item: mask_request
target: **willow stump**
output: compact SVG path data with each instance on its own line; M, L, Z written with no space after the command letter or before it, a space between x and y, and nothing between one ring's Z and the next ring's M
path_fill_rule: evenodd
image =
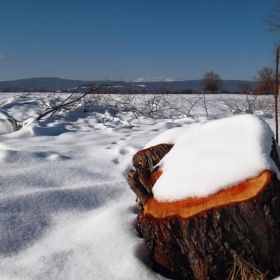
M126 177L128 183L137 196L137 201L139 205L138 216L138 228L143 237L150 256L154 263L157 271L174 279L227 279L233 267L236 256L241 256L247 261L268 272L267 279L272 279L280 274L280 184L275 173L271 171L265 170L257 177L231 188L205 198L197 198L173 202L159 202L153 198L152 188L157 179L161 176L161 172L152 168L172 149L172 145L162 144L137 152L133 158L133 163L135 170L128 171ZM274 160L278 167L280 167L276 145L273 139L270 157Z

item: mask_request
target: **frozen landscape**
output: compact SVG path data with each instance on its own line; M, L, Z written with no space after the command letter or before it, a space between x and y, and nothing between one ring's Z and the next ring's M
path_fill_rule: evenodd
M132 98L116 97L115 102L95 103L89 108L85 108L85 100L71 112L64 110L50 118L36 119L48 105L64 99L63 95L47 93L33 93L29 95L22 93L0 93L0 163L1 169L0 192L0 262L1 280L60 279L167 279L152 271L143 240L139 237L136 227L137 206L134 193L130 189L125 179L125 172L132 167L132 156L160 134L173 128L187 128L191 124L197 128L211 120L218 120L233 116L251 113L260 117L275 131L273 104L273 96L217 95L185 95L181 97L177 95L161 97L149 96L136 96ZM14 133L11 124L7 119L11 117L21 122L22 128ZM135 112L132 104L145 108ZM204 142L207 146L207 138Z

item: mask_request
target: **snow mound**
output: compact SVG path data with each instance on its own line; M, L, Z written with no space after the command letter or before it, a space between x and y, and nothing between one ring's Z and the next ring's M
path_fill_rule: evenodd
M270 157L270 153L272 144L272 139L274 135L270 127L261 119L253 115L240 115L234 117L191 124L185 127L171 129L161 134L148 143L145 148L162 143L176 144L171 150L162 160L158 165L163 174L157 181L153 188L154 198L160 201L173 201L185 199L192 197L205 197L211 195L240 183L246 180L258 176L263 170L270 170L274 171L279 175L279 171L274 162Z

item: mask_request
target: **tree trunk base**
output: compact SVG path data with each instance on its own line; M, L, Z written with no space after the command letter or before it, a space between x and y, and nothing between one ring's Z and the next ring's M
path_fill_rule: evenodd
M280 184L275 172L267 171L269 178L262 190L244 201L220 205L195 214L188 217L184 217L175 214L159 217L153 216L152 212L145 212L150 200L154 199L152 195L151 186L152 174L147 172L147 167L143 171L139 165L133 176L134 180L130 176L130 183L136 191L139 199L138 227L143 237L150 256L154 263L154 270L173 279L210 279L217 279L224 280L228 278L234 266L234 261L240 257L259 268L267 275L266 279L272 279L280 275ZM275 142L272 147L271 156L279 168L279 159ZM141 196L141 189L144 185L149 187L145 188L146 195ZM146 183L140 183L139 177L146 178ZM138 157L137 162L141 162Z
M227 279L233 267L234 256L241 256L250 263L256 264L256 266L262 268L264 272L269 271L269 278L272 279L280 274L280 192L279 183L275 174L272 172L271 181L264 191L260 194L252 201L243 202L232 206L226 206L220 209L213 209L206 212L187 219L182 219L175 217L160 219L156 219L149 215L144 215L144 210L143 206L139 206L138 226L142 234L151 258L156 263L155 268L165 275L170 276L174 279Z

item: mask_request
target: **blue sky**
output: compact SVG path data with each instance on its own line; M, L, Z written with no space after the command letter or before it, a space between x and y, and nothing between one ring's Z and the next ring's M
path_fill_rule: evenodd
M217 0L72 0L0 0L0 81L34 77L53 77L88 80L120 79L131 80L141 77L178 77L189 80L199 79L207 72L211 70L219 74L222 79L235 79L252 80L259 70L266 66L274 66L274 58L276 38L267 32L267 27L263 21L264 17L275 4L275 0L237 0L233 1Z

